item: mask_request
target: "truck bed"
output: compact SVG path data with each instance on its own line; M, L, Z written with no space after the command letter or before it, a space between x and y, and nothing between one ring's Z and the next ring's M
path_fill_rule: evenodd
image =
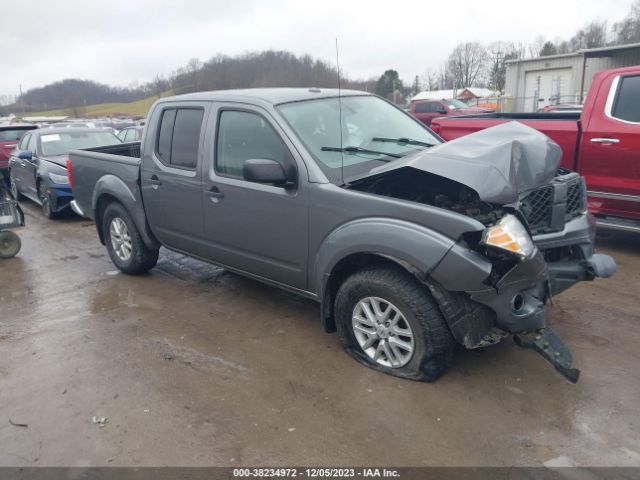
M433 119L431 129L447 141L481 130L512 121L517 121L533 128L545 134L555 141L561 148L563 153L561 166L570 169L575 169L575 161L581 127L580 122L580 114L576 113L492 113L488 114L444 117Z
M86 215L91 218L94 210L93 197L97 182L104 182L106 177L110 177L109 183L115 179L124 183L137 201L141 199L139 182L141 161L140 154L140 141L130 143L72 151L69 156L73 170L73 191L76 203Z

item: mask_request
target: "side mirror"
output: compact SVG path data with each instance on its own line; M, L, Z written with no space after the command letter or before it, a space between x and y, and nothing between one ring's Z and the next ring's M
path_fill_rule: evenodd
M269 159L249 159L244 162L243 167L243 178L248 181L277 185L278 186L286 186L291 184L288 179L284 169L281 164L276 161Z
M437 113L442 114L447 114L447 110L443 108L440 108Z
M22 160L32 160L33 156L33 152L28 150L27 151L23 151L19 153L18 158Z

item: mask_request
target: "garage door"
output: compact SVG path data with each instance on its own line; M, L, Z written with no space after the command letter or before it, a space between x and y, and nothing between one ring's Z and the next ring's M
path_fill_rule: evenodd
M554 105L560 103L570 103L575 102L575 96L572 91L572 69L569 68L527 72L525 73L525 99L524 106L526 112L534 112L543 107L549 105Z

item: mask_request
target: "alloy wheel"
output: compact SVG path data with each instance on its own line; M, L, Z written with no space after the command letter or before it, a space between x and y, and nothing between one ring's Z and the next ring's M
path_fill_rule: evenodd
M110 223L110 240L114 251L120 260L127 261L130 259L132 252L132 244L130 235L126 224L122 218L118 217L114 217Z
M392 368L400 368L407 364L412 358L415 348L414 334L409 323L399 309L389 301L378 297L367 297L360 300L355 306L352 316L352 327L355 338L364 353L370 358L380 365Z
M43 213L47 218L51 218L52 214L51 205L50 199L45 190L45 187L42 181L38 185L38 193L42 206Z

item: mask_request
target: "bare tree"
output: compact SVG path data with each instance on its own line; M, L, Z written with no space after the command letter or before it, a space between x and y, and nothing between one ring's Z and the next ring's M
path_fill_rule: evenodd
M448 62L444 62L441 66L438 72L437 77L437 84L436 89L450 89L454 88L454 80L453 75L451 71L448 66Z
M585 49L602 47L607 45L608 30L606 21L598 22L600 21L592 21L574 35L569 41L572 51L576 51L581 49Z
M200 60L196 58L192 58L187 64L186 68L186 72L189 77L190 81L190 91L192 92L199 91L199 82L200 72L203 68L203 64Z
M438 73L434 70L430 68L427 68L421 79L424 87L427 91L432 91L438 89L439 87Z
M620 22L615 23L613 26L613 31L614 43L619 44L626 44L640 42L640 0L636 0L636 2L632 5L628 15L625 19Z
M169 81L165 79L162 75L156 75L149 85L151 93L155 96L156 94L160 98L163 92L169 89Z
M489 55L484 46L478 42L467 42L457 45L448 58L447 66L453 78L454 88L461 88L474 86L478 86L483 83L485 75L488 69Z
M529 57L532 58L538 57L543 47L546 42L545 38L542 36L537 36L533 43L530 44L528 48L529 52Z

